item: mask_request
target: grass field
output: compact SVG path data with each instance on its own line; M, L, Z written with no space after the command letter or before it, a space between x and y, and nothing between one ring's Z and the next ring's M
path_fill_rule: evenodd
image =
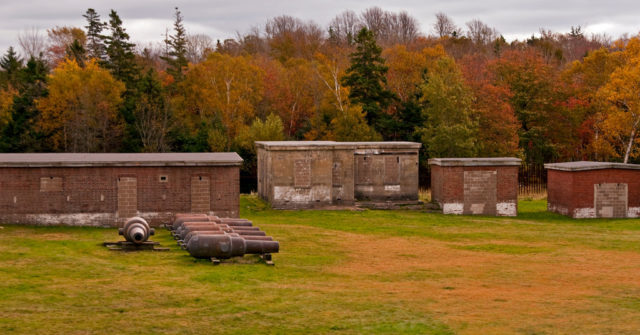
M295 333L388 334L637 334L640 330L640 220L574 220L545 212L545 200L520 201L518 218L466 217L403 211L272 211L254 196L241 197L241 216L250 219L281 243L281 252L274 255L275 267L264 266L253 256L215 267L203 260L197 262L175 246L167 231L159 230L154 239L173 249L169 252L126 253L107 251L100 243L119 239L115 229L60 227L31 227L4 225L0 232L0 334L290 334Z

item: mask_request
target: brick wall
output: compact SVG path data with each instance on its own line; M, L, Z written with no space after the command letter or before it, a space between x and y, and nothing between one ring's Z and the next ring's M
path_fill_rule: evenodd
M122 224L118 214L122 210L122 215L128 216L134 212L157 225L167 219L173 212L188 212L192 210L192 198L197 201L195 209L205 211L207 201L210 212L222 216L237 217L239 204L239 170L238 166L222 167L198 167L86 167L0 168L0 221L10 223L61 224L105 226ZM202 187L193 194L191 188L192 178L200 176L208 177L209 191L204 193Z
M550 211L578 218L596 217L601 215L595 211L597 184L626 184L627 194L627 208L640 208L640 170L612 169L601 169L581 171L564 171L549 169L548 174L548 207ZM605 198L609 196L613 198L619 198L618 190L605 187L600 190L601 195ZM619 213L620 209L613 211Z
M432 196L433 201L439 203L445 213L458 214L507 215L513 215L517 212L518 166L447 166L431 165L431 174Z

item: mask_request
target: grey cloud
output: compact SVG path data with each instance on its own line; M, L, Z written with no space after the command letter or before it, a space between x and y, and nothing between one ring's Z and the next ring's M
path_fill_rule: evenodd
M640 2L627 0L609 1L560 1L556 0L528 1L461 0L441 1L408 0L384 1L325 0L321 1L264 0L214 1L199 0L181 1L131 0L101 0L89 2L66 0L36 0L26 1L2 0L3 4L0 14L0 52L4 52L9 45L17 46L17 36L21 31L35 27L43 30L57 26L85 26L82 15L89 6L95 8L104 20L108 19L109 10L113 8L119 13L133 40L146 43L159 40L172 19L174 6L178 5L183 14L186 26L198 27L200 33L216 34L215 39L235 37L237 32L243 33L256 26L262 27L269 18L285 14L312 21L324 26L336 15L348 9L358 12L375 5L390 11L406 11L417 18L424 33L430 33L435 13L442 11L448 15L462 28L466 22L476 18L497 29L500 33L510 36L528 36L538 32L540 28L564 32L577 25L584 26L607 23L614 24L619 31L610 31L610 35L616 36L625 31L631 34L637 33L640 25L637 19L640 13ZM138 36L139 32L131 29L132 23L149 22L149 26L144 29L144 36Z

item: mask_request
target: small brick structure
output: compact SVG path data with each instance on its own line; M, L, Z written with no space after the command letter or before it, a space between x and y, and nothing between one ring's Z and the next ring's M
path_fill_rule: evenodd
M548 197L548 210L554 212L574 218L640 218L640 165L630 164L585 161L545 164L548 173L547 187Z
M517 216L518 168L520 164L520 159L514 158L433 158L428 161L431 171L431 193L432 201L437 202L442 209L444 214L471 214L497 216Z
M239 206L239 170L242 160L236 153L143 153L139 154L93 153L35 153L31 154L0 154L0 222L20 224L111 226L118 226L131 216L141 216L154 226L171 219L173 213L180 212L204 213L226 217L237 217Z
M258 194L275 208L288 209L323 207L334 205L370 204L374 207L385 208L386 204L414 204L418 202L418 154L421 144L412 142L344 142L322 141L266 141L256 143L258 158Z

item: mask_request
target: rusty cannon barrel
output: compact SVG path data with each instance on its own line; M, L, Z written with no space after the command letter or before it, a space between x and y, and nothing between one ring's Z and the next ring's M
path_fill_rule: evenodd
M224 225L220 225L212 224L208 225L192 224L185 224L178 230L174 234L174 238L180 240L184 240L184 239L188 233L196 231L219 231L229 233L236 233L240 235L253 236L266 236L266 232L262 231L257 227L231 227Z
M139 217L134 217L127 220L123 227L118 230L119 235L123 235L127 241L136 244L142 244L148 240L149 236L154 235L155 232L143 218Z
M186 222L219 222L219 218L216 216L210 216L202 214L181 214L176 216L176 218L172 224L173 225L166 227L171 230L175 230L182 226Z
M186 249L194 258L205 258L226 259L247 254L264 254L277 253L279 250L279 243L275 241L248 240L238 236L220 235L201 234L192 237L186 245Z
M220 218L220 223L229 225L230 226L253 226L252 222L246 219L236 218Z
M186 246L191 238L198 235L228 235L234 237L241 237L247 240L273 241L273 238L270 236L254 236L240 235L236 233L226 233L222 231L194 231L189 233L185 236L184 240L178 241L178 245L182 247L182 249L186 249Z
M261 235L262 231L257 227L248 227L240 226L240 227L224 225L225 224L205 223L186 223L174 232L174 236L178 236L183 237L185 233L188 233L189 231L202 230L220 230L228 232L234 232L252 234L252 232L257 232L253 235Z
M241 235L237 233L229 233L222 231L192 231L187 234L182 242L186 244L193 237L197 235L227 235L235 237L241 237L248 240L256 240L273 241L273 238L270 236L265 236L245 235Z

